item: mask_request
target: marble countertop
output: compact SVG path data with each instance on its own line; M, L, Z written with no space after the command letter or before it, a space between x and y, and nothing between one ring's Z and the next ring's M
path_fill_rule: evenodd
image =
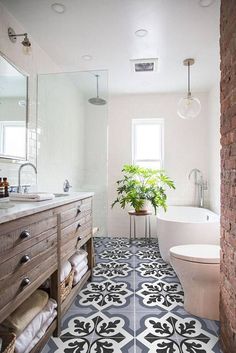
M40 212L70 203L76 201L93 196L95 194L92 192L74 192L64 196L56 197L51 200L33 202L25 201L8 201L0 203L0 224L11 221L16 219L34 214Z

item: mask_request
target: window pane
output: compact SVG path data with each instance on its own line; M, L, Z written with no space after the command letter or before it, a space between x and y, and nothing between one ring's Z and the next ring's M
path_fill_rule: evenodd
M135 160L146 159L161 159L161 128L160 124L152 124L148 123L150 124L137 124L135 125L134 136L135 140L134 153L134 158Z
M135 161L135 164L141 167L146 168L157 169L161 169L161 161Z
M25 157L25 147L26 149L25 140L26 139L25 132L25 127L23 126L5 126L4 129L4 154L12 156L23 157Z

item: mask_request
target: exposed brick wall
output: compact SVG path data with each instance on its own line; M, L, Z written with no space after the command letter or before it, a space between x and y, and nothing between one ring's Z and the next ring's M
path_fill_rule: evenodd
M222 146L221 155L221 246L222 250L221 269L221 299L220 308L221 330L221 346L224 353L232 353L236 352L236 0L221 0L221 20L220 27L221 36L220 40L221 54L221 142Z

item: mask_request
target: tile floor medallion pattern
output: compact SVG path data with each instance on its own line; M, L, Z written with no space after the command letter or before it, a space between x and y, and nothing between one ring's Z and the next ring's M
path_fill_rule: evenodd
M157 239L152 239L149 244L143 239L129 241L127 238L107 238L94 238L96 257L96 264L92 280L86 284L66 314L63 320L61 336L57 338L51 338L42 353L192 353L221 353L218 342L219 328L219 322L201 319L191 315L185 311L183 307L184 293L177 277L172 267L163 261L160 255Z

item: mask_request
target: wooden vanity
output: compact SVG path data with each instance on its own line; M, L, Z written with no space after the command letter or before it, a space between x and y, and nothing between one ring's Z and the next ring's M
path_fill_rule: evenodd
M59 197L49 201L35 202L13 202L15 206L5 210L0 210L0 323L7 317L26 299L49 278L51 278L50 297L54 298L58 304L57 310L58 314L56 319L51 325L44 336L31 352L40 352L46 342L53 332L56 335L60 334L61 323L61 319L72 303L78 292L83 286L92 274L93 254L92 231L92 201L93 193L86 193L75 193L68 196ZM60 272L62 263L71 257L76 250L82 247L86 247L88 254L88 265L89 269L79 282L72 290L65 300L61 303L60 290Z

